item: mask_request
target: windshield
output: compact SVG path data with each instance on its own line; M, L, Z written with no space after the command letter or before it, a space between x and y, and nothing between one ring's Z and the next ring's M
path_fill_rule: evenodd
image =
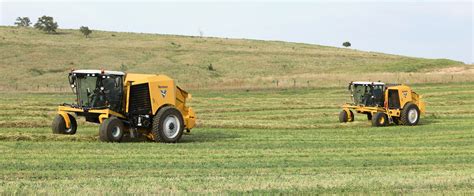
M75 82L77 86L78 106L85 108L105 108L107 107L114 111L118 112L122 112L123 84L123 77L121 76L110 75L88 74L76 74Z
M92 104L92 97L93 93L96 89L97 79L97 77L94 77L85 75L81 78L77 78L78 91L77 89L78 97L78 105L82 107L92 107L91 102Z
M358 105L373 106L379 106L383 105L383 98L384 100L383 93L384 85L376 85L358 84L354 84L351 89L352 91L352 95L354 103L354 104Z
M363 103L364 95L365 94L368 87L364 85L354 85L352 89L353 90L352 94L353 96L353 100L356 105L359 105Z

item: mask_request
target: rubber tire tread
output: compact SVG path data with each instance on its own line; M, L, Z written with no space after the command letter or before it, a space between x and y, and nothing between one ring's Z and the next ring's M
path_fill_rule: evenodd
M122 121L119 119L115 117L112 117L105 119L101 124L99 128L99 137L100 141L107 142L120 142L124 134L125 128L125 127ZM121 134L117 137L113 137L112 133L113 129L114 126L120 126Z
M348 117L347 113L343 110L339 113L339 121L340 123L344 123L348 122Z
M59 114L57 114L54 118L52 124L52 130L53 134L63 134L66 128L65 121L63 117Z
M184 121L182 115L175 107L171 106L166 106L162 108L161 108L154 117L153 119L152 130L153 137L156 142L171 143L175 143L179 141L184 131L184 126L185 128ZM164 130L162 126L163 122L162 121L170 114L177 116L179 121L181 125L179 130L178 131L178 135L174 138L167 138L164 132Z
M388 124L388 117L385 113L381 112L378 112L373 116L372 121L372 126L378 127L383 126L389 125ZM379 122L380 118L384 118L384 123L381 123Z
M407 103L401 112L400 118L402 126L403 125L409 126L413 126L417 125L420 119L420 111L417 105L413 103ZM418 118L417 119L414 123L410 123L408 119L408 114L410 110L410 109L415 108L418 114Z

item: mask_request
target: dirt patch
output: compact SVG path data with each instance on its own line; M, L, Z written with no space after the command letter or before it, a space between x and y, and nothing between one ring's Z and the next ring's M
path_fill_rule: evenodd
M474 73L474 65L469 65L467 66L462 66L450 67L444 68L437 70L436 70L431 73Z

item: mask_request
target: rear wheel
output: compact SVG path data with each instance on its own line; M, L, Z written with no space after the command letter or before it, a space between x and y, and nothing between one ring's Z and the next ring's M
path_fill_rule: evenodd
M115 117L110 117L112 118L105 119L100 126L99 131L99 138L101 141L108 142L120 142L124 134L125 128L122 121L119 119Z
M184 123L183 118L180 112L175 108L171 106L166 106L158 111L157 115L153 118L153 122L152 133L155 141L160 142L169 143L173 143L178 142L182 135L184 130Z
M376 126L376 127L380 126L384 126L388 125L388 117L385 113L381 112L378 112L373 116L372 121L372 126Z
M76 133L77 127L77 123L75 118L71 114L67 114L69 118L70 122L70 126L68 129L66 126L66 122L62 115L58 114L57 114L54 119L52 125L52 132L55 134L65 134L72 135Z
M403 125L413 126L418 124L420 117L420 113L419 109L416 104L411 103L407 103L401 113L401 117L400 119Z

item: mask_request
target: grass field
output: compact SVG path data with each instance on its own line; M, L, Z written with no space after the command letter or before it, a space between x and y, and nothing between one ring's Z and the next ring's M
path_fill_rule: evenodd
M176 144L163 144L147 142L103 143L98 141L98 126L80 120L78 134L73 136L53 135L49 127L57 104L73 100L71 93L0 93L0 194L46 193L50 194L147 193L308 193L345 194L357 193L432 194L474 194L474 108L474 82L417 85L413 88L425 97L427 104L427 114L422 117L420 125L415 127L393 126L378 128L371 127L365 116L356 115L356 122L342 125L336 121L340 105L350 100L344 86L309 88L253 90L192 91L193 99L191 103L198 115L198 127Z

